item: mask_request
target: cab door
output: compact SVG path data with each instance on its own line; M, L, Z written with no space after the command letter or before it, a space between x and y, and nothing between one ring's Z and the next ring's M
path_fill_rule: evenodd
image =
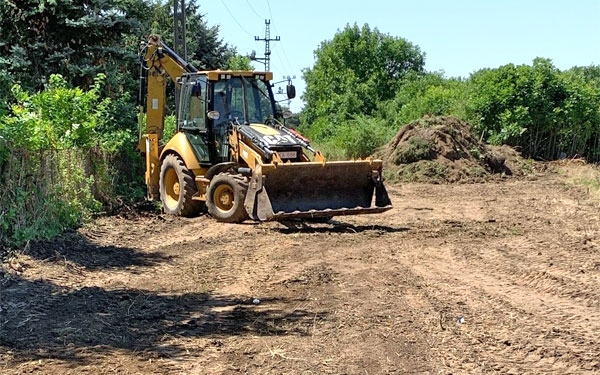
M200 164L210 164L211 160L209 150L210 136L207 125L208 91L207 77L204 75L190 75L192 76L182 77L179 111L177 118L177 123L178 131L185 134Z

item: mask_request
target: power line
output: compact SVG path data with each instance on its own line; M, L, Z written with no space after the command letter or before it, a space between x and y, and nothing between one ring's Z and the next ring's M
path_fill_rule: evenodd
M262 20L263 18L254 8L248 0L246 0L246 2L252 11L258 18ZM258 42L255 38L255 42L256 50L260 49L259 48Z
M253 35L251 34L245 29L243 27L237 20L233 15L229 9L226 4L223 0L221 0L221 2L224 6L227 11L232 18L240 28L243 31L247 34L251 36Z
M285 46L284 48L282 44L283 49L282 50L284 54L284 56L287 62L287 65L288 69L293 70L290 63L289 64L289 60L285 51ZM270 6L269 0L267 0L267 3L270 19L274 19L273 18ZM287 77L288 84L291 84L291 78L292 77L288 76ZM290 106L290 102L291 102L288 98L288 109ZM277 34L278 32L276 26L274 24L274 27ZM296 78L294 75L293 78ZM278 57L280 60L279 56ZM281 88L280 89L282 92Z
M291 65L290 61L287 56L287 54L285 50L285 44L286 43L282 44L282 51L285 58L287 64L287 68L290 70L294 70L292 66ZM273 18L272 14L269 0L265 0L267 1L268 11L271 18L269 19L272 20L273 20ZM279 33L275 24L274 22L273 26L275 30L275 31L278 35Z
M246 1L246 2L250 8L259 19L263 19L263 17L257 13L257 11L252 7L251 3L247 0Z
M270 19L273 19L270 6L269 0L267 0L267 4L270 17Z

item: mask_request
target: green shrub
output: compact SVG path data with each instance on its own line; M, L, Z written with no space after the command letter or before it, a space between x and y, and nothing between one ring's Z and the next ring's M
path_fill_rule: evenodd
M123 142L130 141L128 133L99 133L98 128L111 118L106 113L111 101L100 97L100 88L105 77L99 74L92 89L86 91L76 88L69 88L60 75L51 75L48 89L32 95L15 85L12 90L18 104L12 105L12 113L0 118L0 242L0 248L19 245L29 240L49 237L78 224L90 217L91 213L101 208L100 197L105 201L114 195L112 182L116 172L111 167L109 153L115 151Z
M164 125L163 138L162 138L165 142L169 140L176 134L177 130L177 123L176 118L174 115L170 115L165 117Z
M434 154L434 144L429 140L419 137L410 138L406 147L398 147L395 151L394 160L395 164L407 164L417 162L421 160L427 160L432 158Z
M317 141L315 142L311 142L311 146L315 149L319 151L324 155L326 159L331 161L342 160L346 160L346 156L345 150L337 145L330 141L329 142L323 141Z
M329 158L328 155L332 156L336 159L353 158L362 158L367 157L373 154L375 150L385 144L392 136L394 131L390 126L388 122L383 119L366 116L361 115L340 124L331 124L325 119L321 119L309 127L301 127L300 131L305 132L308 137L315 140L314 144L319 145L325 156Z
M385 144L393 136L393 130L388 127L386 122L382 119L364 116L358 116L341 126L337 127L337 134L333 137L335 145L344 150L346 158L363 158L372 155L376 149Z
M437 183L446 181L449 173L449 169L447 165L431 160L423 160L418 162L409 164L402 167L399 172L397 179L404 182L430 182Z

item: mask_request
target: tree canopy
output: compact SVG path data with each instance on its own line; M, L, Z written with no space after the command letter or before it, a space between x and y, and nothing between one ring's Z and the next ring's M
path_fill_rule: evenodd
M526 155L546 159L553 159L561 156L587 156L596 159L597 150L588 143L598 137L600 122L598 101L600 92L598 82L593 79L586 79L586 74L597 74L598 69L586 68L577 68L570 72L562 72L554 66L550 59L536 58L531 65L518 65L508 64L495 69L484 69L474 73L469 80L470 99L467 110L467 116L478 132L490 143L518 146Z
M124 37L141 33L139 20L129 16L127 7L132 1L81 0L77 1L25 0L7 0L0 3L0 51L3 56L0 60L0 70L5 81L10 75L27 89L41 90L51 74L60 74L68 78L72 84L86 88L93 84L93 79L97 73L104 73L116 80L122 78L121 71L127 61L135 59L135 51L124 44Z
M367 156L384 143L401 127L426 115L454 115L472 124L477 135L491 143L513 145L532 158L551 159L567 156L583 156L595 161L600 159L600 67L574 67L567 71L559 71L548 58L536 58L530 66L509 64L496 68L481 69L467 78L446 78L442 72L425 72L424 67L424 55L418 47L401 38L382 34L376 29L346 25L345 29L337 32L332 40L323 41L315 53L315 65L303 72L307 86L303 96L306 106L301 117L301 128L313 139L332 150L330 156L343 157Z
M417 46L404 39L381 33L377 28L372 29L366 24L361 27L355 24L335 33L332 40L322 42L315 52L315 65L305 70L303 76L306 82L306 90L303 96L307 106L304 112L305 121L309 123L322 119L339 123L349 119L358 114L374 114L380 102L393 98L407 73L423 73L425 56Z
M186 40L188 56L188 61L197 68L201 70L224 69L229 68L232 63L239 64L239 58L235 48L222 40L219 36L219 25L209 26L204 16L201 11L198 1L187 1L186 6ZM152 16L146 20L144 27L149 33L158 34L168 45L173 46L173 3L169 0L161 0L153 8Z
M43 88L51 74L60 74L71 84L85 89L92 85L97 74L103 73L107 75L106 90L112 97L134 92L137 81L137 54L140 41L144 41L152 33L160 34L166 42L172 45L173 37L173 1L166 0L148 1L138 0L4 0L0 5L0 98L10 97L9 90L12 83L20 83L23 88L36 91ZM201 69L228 69L231 59L237 56L235 48L223 42L218 36L218 26L209 26L200 11L199 2L191 0L186 3L187 38L189 61ZM232 61L239 67L240 57Z

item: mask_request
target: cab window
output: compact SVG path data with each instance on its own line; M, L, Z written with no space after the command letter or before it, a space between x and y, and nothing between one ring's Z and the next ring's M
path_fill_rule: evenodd
M188 130L195 130L206 131L206 102L205 97L207 84L205 79L201 78L194 83L192 83L183 90L181 94L184 96L185 100L183 100L183 108L181 108L180 124L181 128Z

